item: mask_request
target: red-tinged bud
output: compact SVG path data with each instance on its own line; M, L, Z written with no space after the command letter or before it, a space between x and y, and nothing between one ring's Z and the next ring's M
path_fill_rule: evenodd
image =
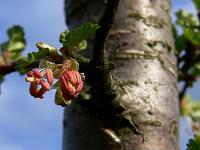
M78 71L70 70L64 70L61 75L60 80L60 87L63 97L67 100L69 100L76 96L78 96L82 89L83 85L83 81L81 79L80 73Z
M43 71L43 70L33 69L33 71L29 71L27 74L27 77L24 79L28 82L30 82L30 86L29 90L30 94L31 95L36 98L40 98L42 99L45 92L49 90L50 90L50 83L52 86L53 82L53 72L49 69L48 68L46 72L47 82L43 79L43 76L41 72L39 71ZM37 89L39 84L40 86L41 84L41 89L39 90Z
M40 83L43 89L44 88L47 92L50 88L50 87L49 83L44 81L45 80L40 80Z
M43 76L39 71L38 69L33 69L33 75L37 78L42 78Z
M79 85L76 90L75 96L78 96L81 91L82 91L83 85L83 81L81 81L81 83Z
M54 77L53 78L53 73L51 69L47 69L46 72L46 77L49 84L50 85L54 84L53 83Z
M38 85L38 84L34 82L31 82L30 84L29 91L30 95L36 98L37 98L38 90L37 91Z

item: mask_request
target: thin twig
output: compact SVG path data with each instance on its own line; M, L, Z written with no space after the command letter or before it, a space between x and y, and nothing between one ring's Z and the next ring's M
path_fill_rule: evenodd
M93 61L100 64L105 62L105 42L108 36L110 30L114 21L115 15L119 4L119 0L108 0L106 6L105 10L102 17L99 22L100 27L97 31L94 40L94 46L93 57Z
M110 65L106 59L105 54L106 54L105 43L107 38L109 34L109 32L113 24L115 16L119 3L120 0L107 0L106 8L105 9L101 19L100 19L99 23L100 27L97 31L94 39L93 46L93 58L90 62L90 65L88 71L89 80L88 80L92 88L92 90L93 96L97 97L103 100L108 99L105 97L113 97L114 94L112 90L112 81L110 80L110 76L109 76L112 65Z

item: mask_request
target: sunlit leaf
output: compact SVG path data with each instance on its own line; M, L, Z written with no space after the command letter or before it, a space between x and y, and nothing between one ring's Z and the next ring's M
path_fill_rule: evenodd
M1 43L0 48L0 53L4 52L5 51L9 53L9 58L7 59L12 60L16 61L15 60L21 55L21 53L24 49L26 45L26 41L25 40L23 28L17 25L16 25L12 27L7 30L8 37L8 41L7 41L3 43Z
M60 37L60 41L63 45L65 47L74 49L75 48L80 48L78 47L81 42L88 39L89 38L90 38L95 35L96 30L100 27L96 24L88 23L86 23L82 25L75 30L68 30L62 33L61 33Z
M9 40L7 50L13 52L17 52L22 51L25 47L26 42L25 41L23 28L17 25L14 26L8 29L7 33L9 38Z
M192 43L196 45L200 44L200 31L198 27L199 25L197 18L195 18L193 14L189 13L185 12L187 11L180 10L176 13L177 19L177 23L182 29L184 36Z
M87 48L87 42L88 41L84 40L78 44L78 49L79 51L84 50Z

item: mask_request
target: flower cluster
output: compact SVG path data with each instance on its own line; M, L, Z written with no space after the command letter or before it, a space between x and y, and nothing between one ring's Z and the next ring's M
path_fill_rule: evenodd
M45 95L46 91L50 90L50 87L53 83L54 78L53 77L53 73L51 69L40 70L40 71L37 69L33 69L33 71L29 71L27 74L27 77L24 79L28 82L30 82L30 86L29 89L30 95L31 95L36 98L41 98L42 100L44 93ZM44 80L44 74L43 76L42 71L45 72L46 77L47 81ZM41 87L38 91L38 85L41 85Z
M59 82L59 87L56 89L61 91L61 94L64 99L64 101L69 101L78 96L80 93L82 89L83 85L83 80L82 75L77 71L79 70L73 70L70 66L71 64L69 62L71 62L71 61L68 62L68 63L64 63L61 69L60 70L60 74L58 80L59 78L58 84ZM32 69L34 70L27 73L27 77L24 79L28 82L30 82L30 86L29 91L32 96L36 98L40 98L42 99L44 94L50 89L53 84L54 78L53 71L50 69L44 69L46 68L40 70L36 69ZM41 87L38 91L38 87L40 85ZM45 79L46 77L46 81Z

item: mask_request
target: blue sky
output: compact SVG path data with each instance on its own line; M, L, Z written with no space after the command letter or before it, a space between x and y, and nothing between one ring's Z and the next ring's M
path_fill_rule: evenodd
M12 73L6 77L6 82L3 83L2 88L2 93L0 96L0 150L60 150L62 146L62 126L63 108L55 105L53 99L55 90L46 94L44 100L37 100L31 97L28 92L28 84L24 82L24 78L16 73ZM57 47L61 47L58 41L59 33L66 29L64 18L64 9L63 0L34 0L30 1L24 0L1 0L0 11L0 42L7 40L6 31L7 28L15 24L23 26L26 34L27 44L28 44L24 53L25 54L30 51L35 50L35 43L40 42L46 42ZM183 8L194 13L194 7L190 2L190 0L172 0L172 10L173 12L180 8ZM200 98L200 92L197 92L199 85L199 81L193 89L188 91L197 99ZM187 139L182 139L182 150L184 150L184 143ZM182 127L183 130L188 127Z
M0 96L0 150L57 150L61 149L62 143L62 126L63 108L55 105L52 97L53 97L54 91L46 94L44 99L40 101L33 98L28 94L28 84L24 81L24 77L19 76L17 72L6 76L6 81L2 86L2 93ZM59 48L58 36L59 38L59 33L66 29L64 18L64 11L63 0L36 0L32 1L20 0L15 1L11 0L1 0L0 11L0 41L5 41L7 37L5 32L7 28L15 24L19 24L24 27L28 44L25 53L29 51L35 50L35 43L41 41L45 41Z

